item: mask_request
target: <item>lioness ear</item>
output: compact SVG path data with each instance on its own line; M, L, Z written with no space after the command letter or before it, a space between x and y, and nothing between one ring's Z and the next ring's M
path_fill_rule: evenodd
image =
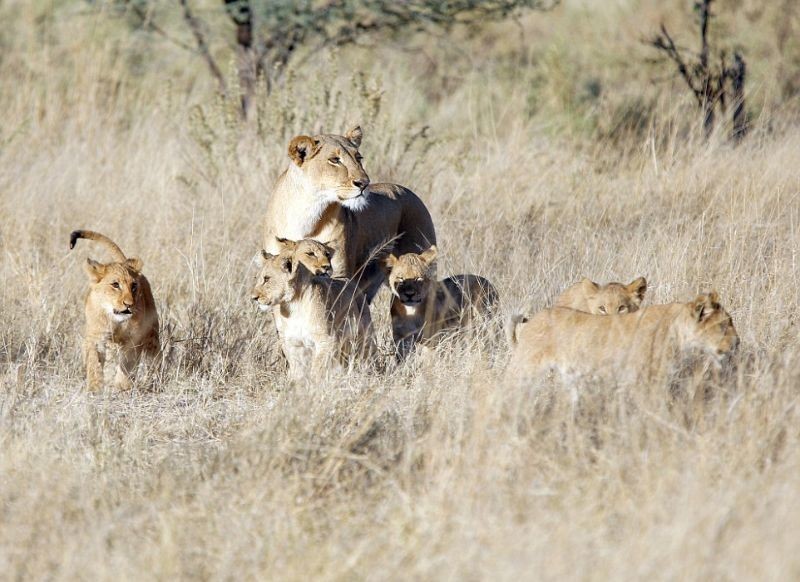
M713 299L718 299L718 295L713 291L709 294L704 294L698 295L696 299L692 302L692 308L695 321L702 322L708 319L718 307L718 303Z
M639 277L627 285L626 289L635 296L639 303L643 301L645 293L647 289L647 280L643 277Z
M429 249L420 254L420 258L427 264L431 264L436 258L438 253L436 245L432 245Z
M91 280L95 282L99 282L103 277L106 271L106 265L93 260L91 258L87 258L87 261L84 266L85 271Z
M277 242L284 248L292 251L296 249L298 243L296 241L285 238L280 237L276 237Z
M140 258L134 257L132 258L128 258L125 262L126 266L133 270L140 273L143 266L143 262Z
M288 152L289 156L297 166L301 166L306 161L312 157L316 153L319 142L308 136L303 135L294 137L291 141L288 148Z
M363 134L360 124L350 129L344 136L357 148L359 148L362 140Z
M582 278L580 282L583 287L591 291L596 291L599 289L599 285L588 278L584 277L585 278Z

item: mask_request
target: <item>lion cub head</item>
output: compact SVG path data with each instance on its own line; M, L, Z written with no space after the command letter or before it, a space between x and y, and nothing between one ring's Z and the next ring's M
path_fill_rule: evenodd
M731 317L719 302L718 294L714 291L707 294L702 294L689 304L690 308L691 320L687 332L688 338L690 343L706 352L721 358L735 351L739 343L739 338Z
M300 135L292 139L288 147L288 154L295 167L302 175L304 183L315 191L318 197L329 202L337 202L352 210L359 210L367 204L369 178L363 166L363 159L359 151L363 134L360 126L355 126L344 135L324 134L313 136Z
M432 286L436 283L437 279L435 259L437 255L437 246L432 246L421 254L409 253L396 257L390 254L385 260L385 265L389 271L389 286L392 293L402 303L407 306L414 306L424 302L427 298Z
M316 276L331 276L332 272L332 267L331 260L335 250L327 244L311 239L303 239L298 241L277 237L276 238L281 247L279 254L288 256L294 258L298 261L312 274Z
M126 321L132 317L137 307L142 276L141 271L143 265L141 260L137 258L128 258L123 261L104 264L87 258L85 270L91 282L89 294L93 302L105 310L113 321L120 322Z
M251 294L251 299L257 303L260 310L265 311L276 305L287 302L291 302L295 297L297 293L295 284L300 274L300 270L304 269L296 259L284 253L273 255L262 249L261 253L264 263Z
M645 277L639 277L627 285L613 281L602 286L586 278L568 288L556 299L555 306L568 308L593 314L604 315L622 314L637 311L641 306L647 287L647 283Z

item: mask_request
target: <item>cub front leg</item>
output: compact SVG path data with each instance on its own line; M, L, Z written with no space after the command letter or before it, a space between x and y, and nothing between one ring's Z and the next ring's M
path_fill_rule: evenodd
M133 387L132 378L138 364L140 354L137 348L124 347L120 349L119 359L115 379L115 386L121 390L129 390Z
M105 361L106 351L106 347L104 341L88 338L84 340L83 349L83 354L86 373L86 378L88 390L95 392L101 390L103 386L103 369Z

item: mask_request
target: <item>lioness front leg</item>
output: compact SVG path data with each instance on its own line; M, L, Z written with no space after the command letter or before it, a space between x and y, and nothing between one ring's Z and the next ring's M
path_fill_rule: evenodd
M90 391L100 391L103 386L103 369L105 361L105 346L91 339L86 339L83 347L87 386Z

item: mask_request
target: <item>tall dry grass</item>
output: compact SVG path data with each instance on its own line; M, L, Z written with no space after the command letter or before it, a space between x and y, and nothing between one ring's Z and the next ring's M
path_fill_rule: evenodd
M0 535L0 577L10 579L272 578L277 579L795 579L800 573L800 456L798 452L800 173L796 101L783 95L795 53L776 46L768 24L781 23L772 7L755 24L750 3L719 3L735 11L724 23L751 50L752 110L760 118L749 140L734 150L720 134L708 145L698 140L694 112L678 83L652 86L638 37L662 17L677 19L682 2L577 3L457 41L414 40L412 53L387 46L314 58L268 100L262 94L260 124L244 129L214 97L202 62L135 33L84 3L14 2L1 5L0 62ZM537 310L582 274L601 280L648 277L650 303L679 300L713 287L720 292L743 340L738 369L699 411L666 397L666 386L583 385L576 407L566 391L539 392L502 384L506 347L489 333L450 342L381 376L359 371L291 387L278 355L270 322L249 305L248 290L256 271L263 213L272 182L287 162L284 146L294 131L336 130L363 121L365 166L373 179L402 182L421 194L435 218L443 258L439 273L474 272L491 278L501 293L504 311ZM88 245L68 252L68 233L78 227L94 228L114 238L127 253L142 257L159 306L167 355L164 365L142 371L141 387L129 393L86 394L79 355L85 256L104 257ZM386 294L374 308L383 346L389 346Z

